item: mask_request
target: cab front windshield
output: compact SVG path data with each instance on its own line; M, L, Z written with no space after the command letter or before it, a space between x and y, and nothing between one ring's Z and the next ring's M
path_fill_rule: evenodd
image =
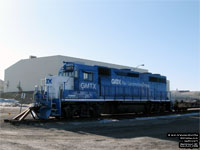
M78 71L67 71L65 73L64 71L61 75L63 76L72 77L78 77Z
M78 71L75 70L74 65L68 64L66 66L65 64L59 74L62 76L72 77L76 77L77 79L78 75Z

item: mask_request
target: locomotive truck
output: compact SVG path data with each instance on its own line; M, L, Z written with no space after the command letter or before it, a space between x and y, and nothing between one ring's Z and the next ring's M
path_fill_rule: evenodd
M148 72L144 73L137 72L130 69L119 69L102 66L90 66L88 65L70 62L63 62L63 65L60 69L58 75L48 76L43 80L43 84L39 87L36 85L34 95L34 111L37 116L42 119L46 119L50 117L58 117L70 118L78 116L79 117L96 117L102 114L129 113L140 112L147 113L169 111L171 106L171 102L168 96L166 81L166 77L159 74L153 74Z

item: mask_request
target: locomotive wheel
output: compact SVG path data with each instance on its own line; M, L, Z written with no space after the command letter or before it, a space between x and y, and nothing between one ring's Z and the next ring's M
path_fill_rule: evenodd
M159 104L159 107L158 110L160 114L162 111L162 106L163 108L162 104Z
M90 110L89 113L90 111L90 116L93 117L100 117L101 115L100 105L96 104L94 105L91 107L90 106Z
M73 116L73 112L71 107L70 106L66 106L66 108L65 106L62 112L63 112L63 117L66 118L72 118Z
M149 101L147 101L145 107L145 113L148 114L152 113L154 111L153 108L154 110L154 105Z
M145 112L145 114L149 114L150 112L150 104L148 103L146 103L145 108L144 114Z
M156 113L160 113L160 104L158 103L157 102L154 106L154 112Z
M166 110L166 106L167 105L163 104L161 106L161 112L165 112Z
M89 108L91 108L87 105L83 104L82 106L81 104L80 111L80 117L90 117Z

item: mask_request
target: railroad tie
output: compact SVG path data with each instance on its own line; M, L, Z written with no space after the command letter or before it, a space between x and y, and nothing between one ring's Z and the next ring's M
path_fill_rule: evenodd
M29 110L29 108L25 110L13 118L13 120L18 120L18 118L19 118L25 113Z

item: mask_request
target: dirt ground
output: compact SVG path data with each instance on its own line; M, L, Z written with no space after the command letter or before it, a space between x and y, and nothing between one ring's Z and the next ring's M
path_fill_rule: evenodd
M40 123L29 125L12 125L8 123L4 123L3 119L9 119L16 115L19 111L19 107L0 107L0 150L34 150L38 149L45 150L60 150L64 149L71 150L105 150L109 149L116 150L163 150L174 150L178 149L179 142L178 138L167 137L167 133L172 132L185 133L192 132L199 133L200 117L199 115L184 116L180 117L172 118L164 118L144 120L142 119L138 120L134 119L119 120L107 120L85 121L61 121L44 123Z

